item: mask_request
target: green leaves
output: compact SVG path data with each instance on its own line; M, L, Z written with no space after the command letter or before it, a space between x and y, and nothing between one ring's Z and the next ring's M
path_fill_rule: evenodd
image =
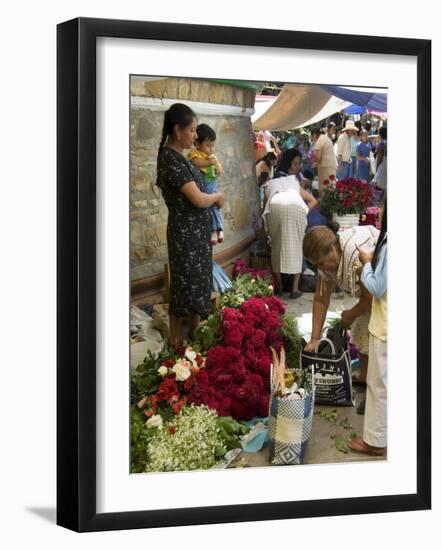
M131 378L131 392L132 402L135 403L145 395L155 393L158 389L159 384L161 383L162 377L159 375L158 370L162 361L169 358L169 355L166 351L159 354L155 354L149 351L143 361L136 368Z
M218 310L209 316L207 322L200 325L195 332L194 340L195 344L192 346L196 351L201 350L207 351L208 350L222 341L222 336L221 315Z
M217 420L219 435L224 444L227 451L232 449L241 447L240 438L243 435L247 434L251 429L245 423L236 421L231 417L223 416L225 417L218 417Z
M320 416L330 422L334 423L338 420L337 419L338 414L336 409L331 409L333 410L323 410L319 411Z
M267 277L263 278L259 277L254 278L249 272L245 274L239 275L233 280L231 289L222 295L221 300L221 307L230 307L239 308L244 301L252 297L259 296L265 297L273 295L273 288L271 285L271 278Z
M286 351L286 359L287 367L291 369L300 369L300 364L299 362L302 343L302 338L300 335L296 318L293 315L287 314L282 315L282 325L279 331L284 341L284 347Z
M155 429L147 428L145 423L146 419L145 415L140 411L136 405L131 406L131 473L140 473L145 471L148 463L147 447L152 438L155 434Z

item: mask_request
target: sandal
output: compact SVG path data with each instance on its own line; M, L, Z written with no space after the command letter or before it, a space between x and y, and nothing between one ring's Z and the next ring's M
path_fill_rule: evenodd
M367 444L361 437L357 436L356 437L349 439L347 443L347 447L353 451L374 456L385 456L385 448L378 447L374 447Z
M296 299L302 296L302 292L298 291L294 292L292 291L290 294L290 299Z

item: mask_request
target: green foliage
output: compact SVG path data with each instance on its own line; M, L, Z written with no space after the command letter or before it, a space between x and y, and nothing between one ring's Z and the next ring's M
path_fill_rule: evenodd
M222 335L221 314L218 310L209 316L207 322L203 323L196 329L192 346L195 351L205 351L218 344L222 341Z
M343 453L348 455L349 449L347 446L347 439L341 435L336 435L334 438L335 442L335 446L338 451Z
M259 296L263 297L273 295L273 289L270 277L260 278L261 277L254 278L252 274L248 273L246 274L238 275L236 279L233 280L231 289L224 293L221 298L221 307L228 307L239 308L244 301L252 297Z
M282 315L282 325L280 329L280 334L284 341L284 347L286 351L286 357L287 367L290 369L300 369L300 355L302 344L302 338L300 334L296 318L293 315L287 314Z
M330 422L335 423L337 420L337 416L338 416L336 408L331 410L323 410L319 411L320 416Z
M133 405L130 410L131 416L131 473L140 473L145 471L147 467L148 461L147 447L155 433L156 428L146 428L146 416L140 411L136 405Z
M224 456L225 452L232 449L241 448L240 437L248 433L250 430L246 423L237 421L229 416L217 417L218 428L219 430L219 435L223 443L224 453L218 456Z
M149 351L143 361L136 368L131 377L131 397L132 403L136 403L147 394L153 394L157 391L162 379L158 372L161 361L169 358L168 352L163 352L159 354L153 353Z

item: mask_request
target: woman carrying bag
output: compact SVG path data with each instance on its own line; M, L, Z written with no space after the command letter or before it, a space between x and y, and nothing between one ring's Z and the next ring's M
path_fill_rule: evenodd
M357 226L342 232L338 234L334 225L330 224L325 226L316 226L310 229L304 237L303 248L304 257L318 269L318 282L313 301L312 322L312 330L311 339L305 347L305 351L313 353L321 336L333 289L337 286L350 294L359 298L358 302L350 309L342 311L341 322L343 328L352 327L352 341L359 350L360 358L360 378L353 383L361 383L365 381L368 359L368 325L370 317L372 297L361 282L360 278L362 269L357 250L361 246L374 249L379 233L377 229L372 226Z

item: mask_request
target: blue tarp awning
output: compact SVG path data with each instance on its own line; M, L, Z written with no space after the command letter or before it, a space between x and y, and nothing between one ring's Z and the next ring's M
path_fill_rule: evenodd
M339 86L329 85L320 85L324 90L341 99L352 103L357 106L367 108L365 109L381 112L387 112L387 94L385 93L359 91L350 89ZM358 113L350 113L354 115Z
M360 115L366 112L368 108L352 104L346 108L342 111L344 114L351 115Z

